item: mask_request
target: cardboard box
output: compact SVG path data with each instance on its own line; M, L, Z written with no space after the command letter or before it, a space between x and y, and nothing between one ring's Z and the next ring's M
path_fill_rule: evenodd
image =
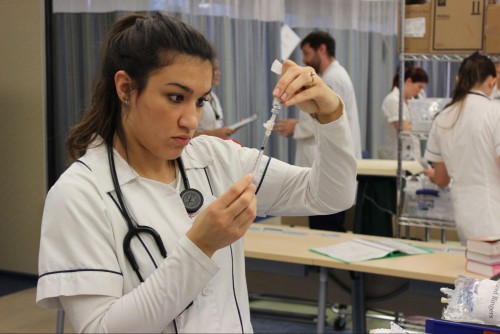
M500 54L500 4L495 5L488 5L486 9L485 30L484 40L485 48L485 53L490 54Z
M405 25L404 29L405 33L404 48L404 53L416 53L425 54L430 52L431 27L432 7L430 1L423 4L413 4L405 6ZM398 36L398 44L400 40ZM399 45L397 49L401 49Z
M483 51L483 45L485 6L486 0L433 0L433 16L431 53L465 54L469 54L475 51Z

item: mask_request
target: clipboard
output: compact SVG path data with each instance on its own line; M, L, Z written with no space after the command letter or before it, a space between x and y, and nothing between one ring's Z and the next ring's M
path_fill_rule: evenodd
M257 114L253 114L253 115L242 120L238 122L232 124L227 127L231 129L233 130L236 130L252 122L257 120L258 117Z

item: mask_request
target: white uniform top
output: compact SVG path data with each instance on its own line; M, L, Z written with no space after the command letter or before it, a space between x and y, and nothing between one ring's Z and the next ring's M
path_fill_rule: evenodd
M295 165L305 167L312 167L316 153L316 145L314 135L314 127L312 119L310 114L300 111L298 121L294 129L293 137L296 142Z
M496 102L496 103L500 103L500 90L498 90L497 85L495 85L492 92L490 96L492 100ZM497 80L500 80L500 78L497 77Z
M353 85L348 73L340 64L336 59L327 68L321 77L325 83L337 93L341 97L345 104L346 113L349 121L354 146L354 150L356 159L361 159L362 153L361 137L359 119L355 93Z
M210 92L211 100L204 103L201 118L198 125L198 130L201 131L212 130L217 129L223 127L224 122L223 121L223 111L219 100L217 96L214 92Z
M500 171L495 159L500 155L500 108L481 93L467 95L461 107L460 103L452 105L438 114L433 123L427 143L425 158L430 161L444 163L452 182L451 188L455 219L460 240L464 243L467 237L475 235L491 235L500 234Z
M400 92L398 88L394 87L390 93L384 98L382 105L382 110L385 121L383 127L383 139L381 148L379 150L379 156L381 159L396 160L398 147L397 140L397 129L394 128L393 122L399 122L399 108ZM402 160L414 160L415 158L412 151L412 143L404 137L403 141ZM403 102L403 109L402 120L405 121L410 122L409 111L407 104Z
M185 236L192 224L192 219L186 212L179 194L183 187L178 174L176 187L141 177L114 151L117 176L126 204L131 215L138 224L152 227L160 234L167 251L167 258L163 260L151 237L142 235L143 245L135 238L131 245L145 281L141 285L124 254L123 243L128 227L113 199L115 193L110 173L105 144L88 149L85 155L67 169L47 195L42 224L37 295L37 305L52 308L62 308L58 296L94 295L121 298L127 316L123 318L123 331L138 332L175 332L174 319L179 333L209 333L252 332L245 275L244 250L242 239L208 257ZM293 166L272 158L264 158L257 179L263 174L262 181L257 187L257 209L259 215L300 215L327 214L344 210L353 204L355 191L356 167L347 119L343 115L338 121L322 125L315 121L315 135L319 143L316 163L312 169ZM198 136L183 150L182 157L191 187L202 192L206 205L218 197L243 176L251 172L259 153L257 149L243 148L232 141L209 136ZM185 310L192 300L194 305Z

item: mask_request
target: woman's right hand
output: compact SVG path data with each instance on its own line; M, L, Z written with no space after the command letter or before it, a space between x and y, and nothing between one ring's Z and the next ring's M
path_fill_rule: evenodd
M216 250L227 246L233 243L242 237L253 222L256 216L256 204L255 185L252 183L253 179L253 174L248 174L240 179L219 198L212 203L198 214L192 227L186 234L188 238L202 250L206 254L211 257Z

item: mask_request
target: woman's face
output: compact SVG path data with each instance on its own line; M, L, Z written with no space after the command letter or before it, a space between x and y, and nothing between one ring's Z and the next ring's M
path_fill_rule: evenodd
M406 98L412 98L417 96L421 91L423 89L427 86L427 83L423 82L415 82L410 78L408 78L405 82L405 86L404 93Z
M125 108L123 115L123 123L130 154L138 155L143 159L149 159L172 160L177 158L193 136L201 116L202 108L211 89L211 83L213 70L210 61L204 61L196 57L184 55L178 55L171 64L152 72L145 87L140 96L137 96L137 91L133 90L130 95L129 108Z

